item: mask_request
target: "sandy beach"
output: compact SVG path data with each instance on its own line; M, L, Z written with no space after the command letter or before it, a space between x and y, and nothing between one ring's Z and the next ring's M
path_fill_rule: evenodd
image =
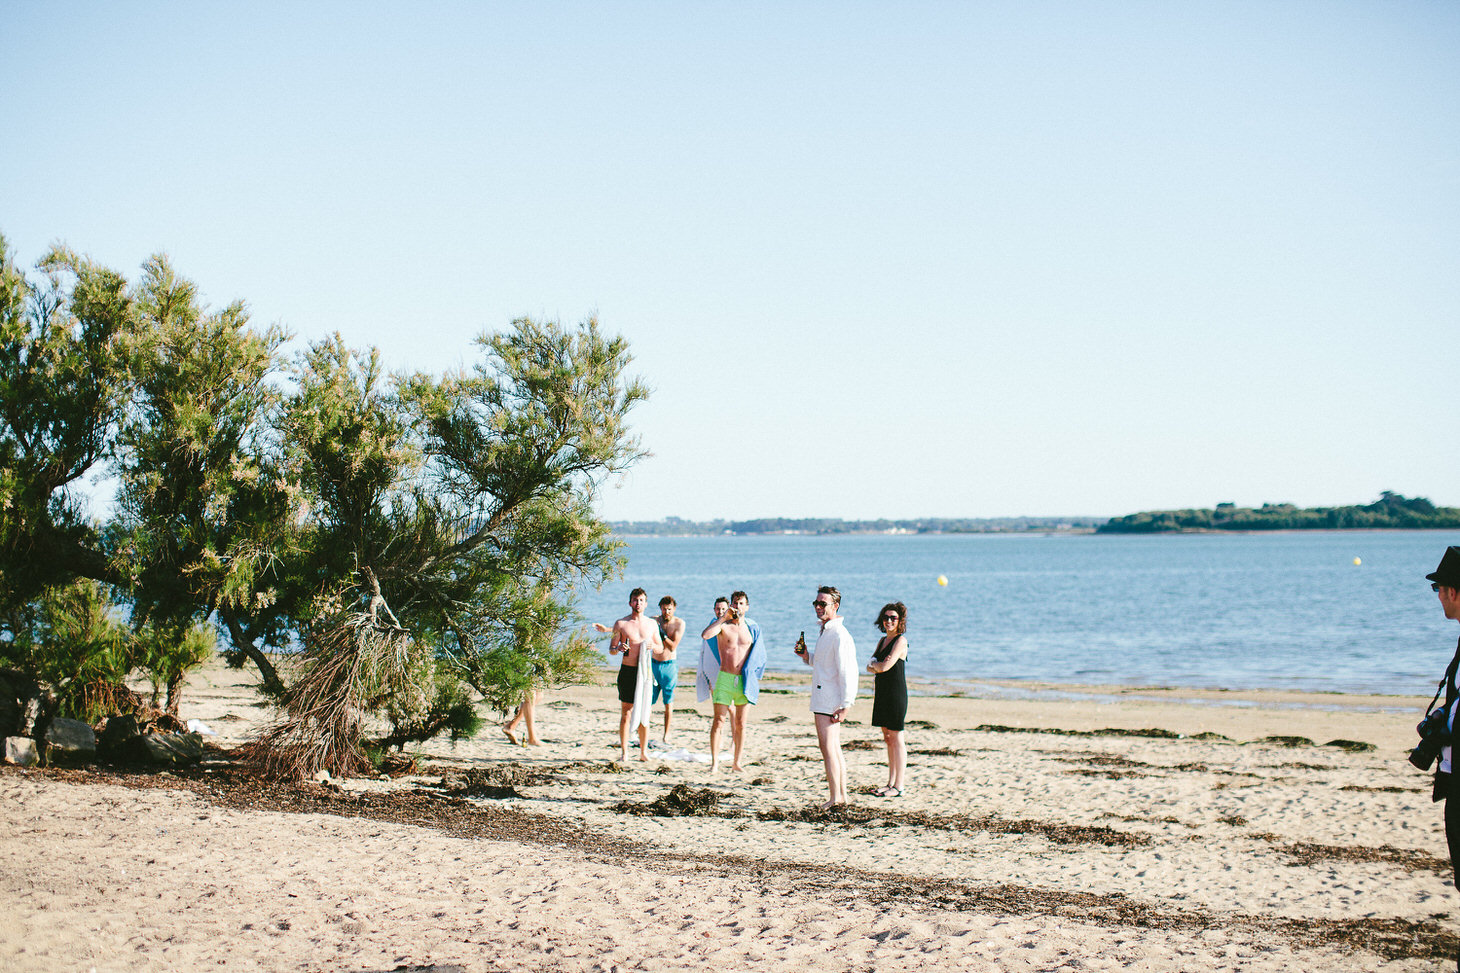
M662 758L616 764L618 704L608 683L547 694L539 711L540 747L515 746L493 725L475 740L415 747L416 771L394 778L285 786L260 784L223 757L267 720L248 673L211 665L192 677L181 713L212 728L210 758L199 769L158 775L112 769L0 771L0 813L9 826L0 851L0 970L576 971L729 969L874 971L1424 971L1454 968L1460 926L1440 815L1426 777L1404 761L1423 700L1391 697L1038 687L1035 697L919 695L909 707L909 790L896 800L869 795L886 780L885 755L866 686L845 735L854 804L819 813L825 782L801 683L774 677L752 714L745 773L710 776L707 764ZM686 669L675 702L673 745L705 754L710 720ZM988 696L1024 695L998 686Z

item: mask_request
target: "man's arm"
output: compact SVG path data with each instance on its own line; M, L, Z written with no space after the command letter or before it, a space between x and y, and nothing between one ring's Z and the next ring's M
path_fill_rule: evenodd
M664 630L660 649L655 652L655 658L659 661L665 661L673 656L683 635L685 624L682 619L674 619Z
M724 619L716 618L702 631L701 638L707 641L718 635L722 629L724 624Z
M610 647L610 654L615 654L619 652L626 652L628 647L632 640L626 620L620 619L613 625Z

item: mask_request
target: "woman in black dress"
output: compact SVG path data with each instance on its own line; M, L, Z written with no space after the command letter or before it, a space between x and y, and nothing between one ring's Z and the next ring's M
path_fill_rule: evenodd
M879 613L876 625L884 633L866 669L875 674L872 725L881 727L888 753L889 782L886 786L871 792L877 797L899 797L903 794L906 759L906 750L903 733L907 707L907 695L904 664L908 647L906 638L907 608L902 602L886 604Z

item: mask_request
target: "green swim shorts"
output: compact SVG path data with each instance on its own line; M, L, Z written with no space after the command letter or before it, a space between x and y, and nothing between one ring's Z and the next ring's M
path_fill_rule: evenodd
M721 671L717 676L712 693L712 703L720 705L744 705L750 702L742 690L742 676Z

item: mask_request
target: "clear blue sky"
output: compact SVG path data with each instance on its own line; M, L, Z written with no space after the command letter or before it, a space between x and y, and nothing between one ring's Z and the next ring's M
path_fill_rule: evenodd
M340 331L353 346L378 346L392 368L440 371L475 360L474 336L524 314L600 322L628 338L653 395L634 420L653 456L603 493L606 517L1114 515L1142 509L1290 501L1306 505L1369 502L1384 488L1460 506L1460 454L1454 434L1460 359L1460 7L1453 2L527 3L6 3L0 4L0 228L25 267L57 239L131 275L149 254L164 250L215 306L242 297L258 324L282 322L304 341Z

